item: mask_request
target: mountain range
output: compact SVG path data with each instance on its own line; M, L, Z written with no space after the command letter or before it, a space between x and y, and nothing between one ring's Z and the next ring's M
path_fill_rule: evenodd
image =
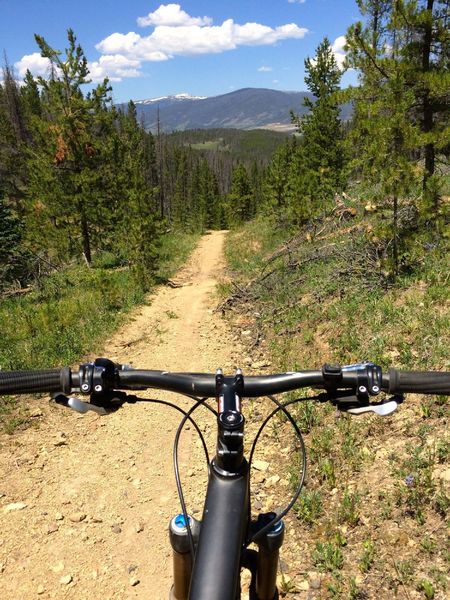
M149 131L156 132L158 127L158 114L161 131L168 132L195 129L230 128L247 130L261 128L283 131L293 131L290 114L291 110L300 115L306 114L307 110L302 104L305 97L314 98L309 92L291 92L262 88L244 88L229 93L212 97L197 97L186 94L134 101L139 119ZM344 120L350 116L350 108L347 104L341 108L341 115Z

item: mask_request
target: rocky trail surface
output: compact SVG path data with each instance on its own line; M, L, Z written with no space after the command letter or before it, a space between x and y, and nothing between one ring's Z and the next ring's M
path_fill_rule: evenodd
M38 426L0 439L0 597L4 600L26 600L34 598L121 599L136 598L162 600L168 597L171 577L171 552L167 534L168 521L179 509L172 467L172 443L181 416L175 411L157 404L126 405L112 415L100 417L92 413L80 415L48 403L47 397L33 400L31 412ZM149 302L129 315L121 329L104 345L103 354L116 361L137 367L181 371L214 371L219 365L229 371L233 366L237 348L226 325L215 311L214 289L223 269L223 231L204 236L189 262L176 276L177 287L159 287ZM192 431L187 431L180 452L188 500L197 501L197 510L201 512L201 496L206 480L206 473ZM171 395L153 391L143 394L149 398L175 398ZM204 431L210 429L206 421L201 426Z

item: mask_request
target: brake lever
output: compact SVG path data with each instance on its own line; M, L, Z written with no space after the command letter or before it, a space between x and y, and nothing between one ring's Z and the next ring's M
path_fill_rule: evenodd
M79 413L84 414L88 412L88 411L92 411L100 415L106 415L110 413L105 407L95 405L88 402L83 401L78 398L65 396L65 395L61 393L53 396L53 400L59 405L67 407Z
M403 396L399 394L393 396L377 403L361 402L356 395L343 391L345 392L331 394L327 393L322 393L316 399L321 402L326 402L331 401L336 407L338 411L351 414L356 415L372 412L380 416L387 416L393 413L404 400Z
M114 412L120 408L124 402L130 401L133 402L133 397L129 398L126 393L114 391L112 392L107 392L92 394L90 403L83 401L76 397L69 397L64 394L60 393L53 396L53 400L58 404L72 409L81 414L85 414L90 411L94 412L102 416L108 415Z
M372 412L380 416L387 416L393 413L398 407L400 403L396 397L391 398L391 399L377 403L374 403L363 406L349 407L350 408L341 407L337 407L343 411L354 415L358 415L370 412Z

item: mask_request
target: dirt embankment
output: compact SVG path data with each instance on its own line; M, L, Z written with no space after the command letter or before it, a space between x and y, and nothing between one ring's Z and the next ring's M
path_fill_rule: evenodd
M171 575L170 547L167 535L168 520L179 511L172 465L172 442L180 418L177 412L159 405L144 404L127 406L105 418L90 413L84 416L51 405L43 398L36 401L34 414L39 426L13 436L0 438L0 597L4 600L40 598L114 599L136 598L162 600L168 597ZM104 345L104 356L138 367L182 371L214 371L218 366L231 370L238 349L223 321L213 311L215 286L223 268L222 249L225 232L215 232L204 237L187 265L175 279L182 287L158 289L149 303L131 314L122 328ZM181 450L181 461L185 468L188 497L199 497L206 477L197 464L187 463L197 448L187 438ZM165 397L151 391L146 397Z

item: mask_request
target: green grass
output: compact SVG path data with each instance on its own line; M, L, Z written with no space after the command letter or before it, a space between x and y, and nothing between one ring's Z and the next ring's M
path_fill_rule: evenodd
M344 562L344 557L341 548L336 544L332 542L317 542L313 555L313 560L318 569L323 572L327 571L331 572L342 569Z
M89 268L80 265L51 275L43 281L40 287L28 295L2 301L0 305L0 368L6 370L50 368L73 364L87 354L95 353L102 343L118 326L127 312L134 306L145 301L145 295L128 269ZM161 258L157 275L159 280L167 280L187 258L199 237L191 234L171 234L164 237L161 249ZM17 424L23 424L23 419L15 410L16 404L13 399L1 399L0 404L0 423L11 432Z
M176 273L177 270L184 264L195 247L200 237L199 233L192 233L172 232L162 238L162 243L159 252L159 266L157 272L157 276L160 280L165 281Z
M256 300L260 324L268 329L273 351L281 366L291 369L301 354L303 361L311 359L306 365L313 368L320 354L329 361L348 363L370 359L379 364L407 369L447 368L450 363L449 347L450 315L445 306L449 299L448 254L445 245L430 250L425 256L419 268L401 275L394 286L388 286L368 267L360 272L357 264L360 259L364 263L367 242L363 230L348 237L342 237L337 226L329 223L325 240L299 243L290 255L285 254L274 260L273 250L282 248L286 233L269 220L260 219L229 235L226 246L226 255L233 280L240 285L249 280L254 280L254 284L247 290L250 298ZM326 353L319 346L323 339ZM234 290L232 284L225 292Z
M123 313L144 299L143 293L135 284L129 270L88 269L84 267L77 267L54 274L47 278L40 289L26 296L2 302L0 306L0 320L2 324L2 334L0 340L0 362L2 369L22 369L43 368L70 364L87 352L116 327Z
M196 150L209 151L229 151L229 149L224 143L222 139L213 140L192 144L191 147Z

